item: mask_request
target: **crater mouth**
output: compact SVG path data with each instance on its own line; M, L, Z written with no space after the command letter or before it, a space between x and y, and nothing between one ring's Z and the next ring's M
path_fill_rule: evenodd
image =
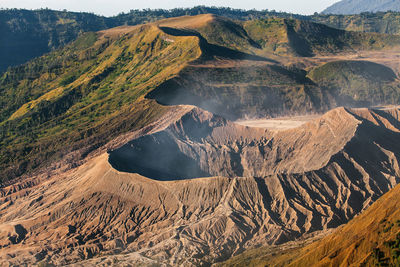
M245 176L252 176L253 172L244 173L247 168L252 170L253 166L244 167L242 163L247 160L243 152L249 149L255 151L255 155L250 156L258 161L263 161L259 147L264 144L261 138L265 131L240 126L229 121L220 116L216 116L209 112L197 108L193 108L161 131L139 137L110 152L108 161L114 169L122 172L135 173L151 179L163 181L181 180L219 176L231 178Z
M112 167L121 172L135 173L151 179L163 181L181 180L221 176L229 178L242 177L264 177L281 173L303 173L321 168L352 139L360 122L343 108L333 110L318 118L303 124L304 120L310 120L314 115L304 118L296 118L295 124L290 119L287 123L298 127L283 131L244 126L227 120L222 117L197 108L193 108L175 120L170 122L169 126L151 134L143 135L110 152L108 160ZM297 123L303 123L299 127Z
M206 177L211 177L212 175L206 171L202 170L197 159L190 157L181 151L182 147L165 133L161 132L153 135L144 136L132 141L118 149L109 153L109 162L117 171L132 173L136 173L151 179L163 181L180 180L199 178Z

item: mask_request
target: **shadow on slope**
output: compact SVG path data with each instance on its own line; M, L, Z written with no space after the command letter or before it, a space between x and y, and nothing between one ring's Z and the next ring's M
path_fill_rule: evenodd
M323 92L307 78L304 71L297 69L290 69L275 65L267 64L263 66L224 67L220 68L191 66L186 68L176 77L165 82L147 94L145 98L154 99L162 105L174 105L181 104L194 105L232 120L245 117L263 117L294 114L320 111L325 111L327 107L334 106L332 97Z
M205 167L201 167L201 162L199 154L195 151L194 144L203 143L205 138L211 134L214 126L225 124L225 120L218 118L205 118L195 112L191 112L186 114L178 121L170 126L166 130L149 135L146 135L134 140L115 150L109 152L109 163L116 169L123 172L136 173L155 180L180 180L212 176Z
M208 42L201 34L196 31L188 29L179 29L167 27L158 27L167 34L174 36L197 36L200 40L200 46L203 52L202 59L212 59L215 57L219 57L231 59L242 60L266 61L273 63L277 63L277 61L254 55L249 54L235 50L222 46L208 43Z

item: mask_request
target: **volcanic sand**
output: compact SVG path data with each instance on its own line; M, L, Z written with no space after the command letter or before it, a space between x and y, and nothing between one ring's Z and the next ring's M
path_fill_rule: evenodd
M307 122L308 122L321 116L322 115L317 115L312 115L297 116L287 117L281 117L269 119L260 119L240 120L236 121L237 124L250 127L261 128L271 130L284 130L291 129L299 127Z

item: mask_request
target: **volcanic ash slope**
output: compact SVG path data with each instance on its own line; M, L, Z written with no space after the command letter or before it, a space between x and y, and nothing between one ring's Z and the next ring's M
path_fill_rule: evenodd
M99 153L80 167L46 178L39 176L0 189L0 261L11 265L32 264L43 261L56 264L106 265L112 261L148 264L159 263L174 265L202 265L225 259L248 248L260 245L283 243L311 232L337 226L346 222L364 209L399 182L400 132L399 110L335 109L318 118L297 128L283 131L272 131L241 126L197 108L183 106L166 115L159 122L140 131L128 134L107 145L108 152Z

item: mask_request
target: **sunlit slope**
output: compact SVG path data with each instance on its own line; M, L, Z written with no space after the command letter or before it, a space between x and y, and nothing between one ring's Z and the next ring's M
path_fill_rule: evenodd
M22 265L51 264L59 265L76 264L80 266L107 266L106 262L115 258L122 258L118 265L139 265L141 258L172 266L209 266L251 248L282 243L315 231L333 227L345 223L399 183L400 171L398 164L400 147L398 140L400 135L399 110L353 110L338 108L297 128L276 132L242 126L195 107L180 106L172 108L154 123L145 128L113 140L107 146L107 151L101 150L79 167L66 171L53 171L0 188L0 206L2 213L0 217L0 264ZM240 266L252 266L241 262ZM264 265L273 262L263 261Z
M249 36L259 44L263 52L270 52L283 55L293 55L306 57L316 55L322 55L343 52L348 52L362 50L369 50L382 49L398 45L400 41L400 37L388 35L373 33L350 32L336 29L320 24L308 21L278 18L273 18L262 20L252 20L244 22L244 26Z
M399 197L400 193L400 187L398 186L382 197L367 210L331 235L292 254L286 255L278 262L283 265L291 261L290 266L398 266L400 263L400 205Z
M162 27L169 27L189 30L198 32L202 36L210 43L227 47L244 52L258 55L267 56L273 54L308 57L315 55L322 55L343 52L352 52L360 50L378 50L400 45L400 37L390 35L374 33L353 32L336 29L325 25L309 21L304 21L295 19L277 18L271 18L242 21L237 21L210 14L206 14L193 17L187 16L184 20L173 18L160 21L156 23Z
M226 47L236 50L249 53L254 49L260 48L248 35L245 29L241 26L241 22L211 14L203 14L205 15L192 16L188 16L177 18L172 18L159 21L157 24L161 27L180 29L188 31L196 32L206 39L209 43Z
M303 21L294 19L276 18L272 18L242 21L237 21L210 14L206 14L193 17L191 16L182 17L183 19L174 18L162 20L156 23L161 27L170 27L199 33L203 37L210 43L249 53L263 56L267 56L272 54L309 57L314 55L327 54L349 51L382 49L398 45L400 42L400 37L374 33L350 32L332 28L327 26L309 21Z
M0 71L5 71L8 67L21 64L61 47L76 39L82 32L102 30L122 25L135 25L157 21L162 19L187 15L194 15L210 13L232 19L245 21L258 19L281 18L295 18L325 24L332 27L346 30L395 34L400 34L399 13L393 12L365 13L354 15L327 15L319 14L311 16L306 16L272 11L242 10L234 9L199 6L194 8L167 10L132 10L128 13L122 13L113 17L98 16L94 14L43 9L37 10L28 10L10 9L0 10L1 39L0 48ZM215 41L229 41L234 46L238 45L237 41L241 39L241 45L245 44L249 49L259 46L247 37L245 32L234 25L240 22L234 22L224 19L225 26L212 22L208 25L203 25L211 32L216 32ZM223 33L220 29L224 29Z
M178 73L187 63L196 59L201 55L198 36L170 36L153 25L114 28L103 32L86 34L64 49L51 53L7 72L0 79L0 104L2 108L0 118L1 146L0 159L2 180L14 177L36 167L44 162L56 159L67 151L92 147L97 147L108 139L132 128L143 126L154 118L161 115L163 108L150 101L141 99L144 94Z

